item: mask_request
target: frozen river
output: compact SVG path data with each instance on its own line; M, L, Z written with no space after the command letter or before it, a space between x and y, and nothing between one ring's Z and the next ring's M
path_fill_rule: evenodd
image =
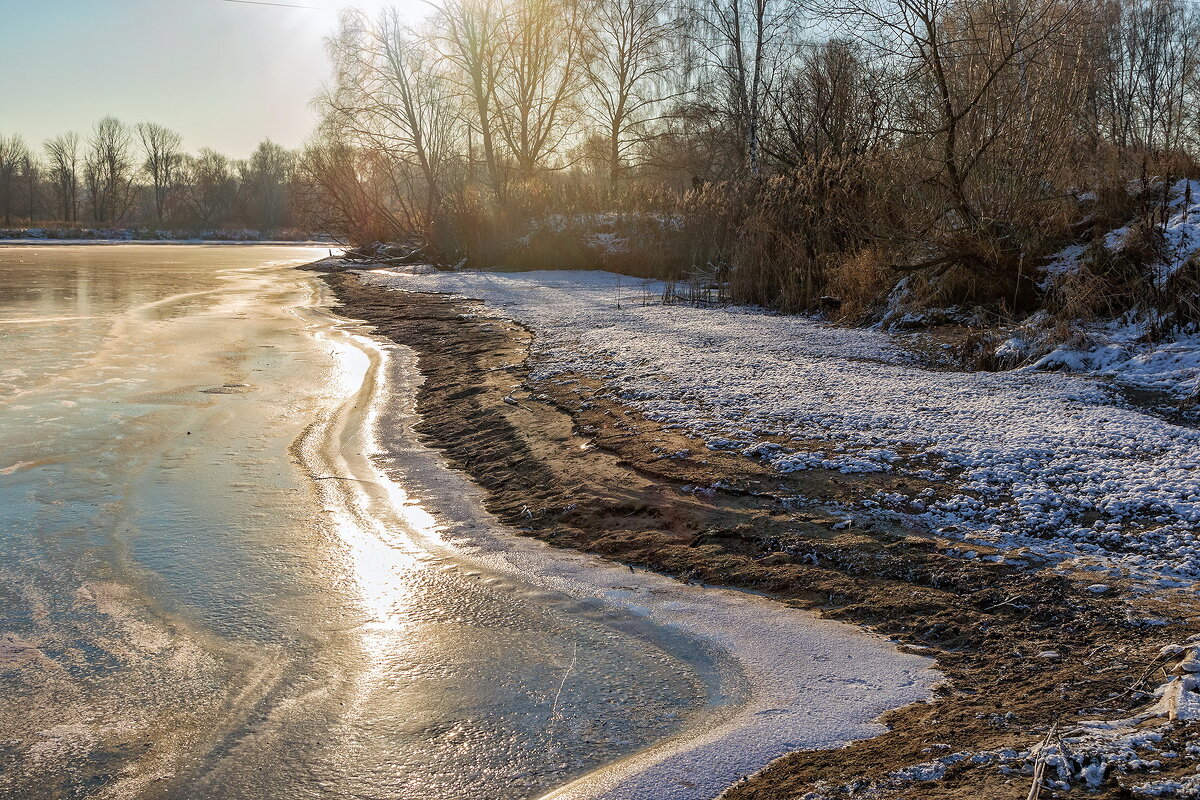
M747 595L694 589L515 540L484 515L470 486L411 436L411 398L418 380L408 355L331 313L325 285L312 273L292 268L325 254L305 247L125 246L0 246L0 797L377 798L456 800L560 797L711 797L726 783L795 746L830 746L880 730L871 720L884 709L923 697L933 677L922 659L899 654L884 641Z

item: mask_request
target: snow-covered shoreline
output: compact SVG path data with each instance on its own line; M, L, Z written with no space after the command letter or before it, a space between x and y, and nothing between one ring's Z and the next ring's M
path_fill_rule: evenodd
M847 511L893 516L967 543L961 554L976 558L972 544L1001 548L1009 561L1048 558L1096 571L1098 580L1141 579L1141 585L1181 585L1200 575L1200 432L1121 406L1113 389L1094 379L1069 374L1023 371L1004 373L929 372L885 332L831 327L806 318L774 316L752 308L703 309L646 302L659 288L605 272L445 273L417 269L364 271L364 281L394 288L475 298L535 331L534 379L559 380L577 373L596 374L615 395L653 421L703 439L710 448L735 450L766 460L782 472L818 468L847 472L900 471L940 487L912 496L876 496Z
M588 554L563 550L529 538L516 536L485 509L482 490L447 465L442 455L419 442L415 401L421 379L414 351L377 344L378 373L363 449L371 453L371 485L388 485L388 496L404 521L403 535L419 549L488 582L511 581L547 594L544 599L569 598L583 615L603 616L683 659L703 651L709 665L707 706L680 732L546 793L541 800L692 800L715 797L728 786L794 750L834 748L887 731L878 717L891 710L926 699L942 677L928 656L898 649L892 641L844 622L821 618L816 612L793 608L745 591L693 586L647 570L637 571Z

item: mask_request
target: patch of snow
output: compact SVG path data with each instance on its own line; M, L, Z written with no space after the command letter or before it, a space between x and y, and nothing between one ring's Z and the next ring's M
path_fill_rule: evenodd
M1050 258L1048 263L1042 267L1042 271L1047 275L1047 279L1041 284L1043 289L1047 288L1053 280L1078 272L1081 266L1080 260L1088 248L1084 245L1070 245Z
M1003 360L1017 362L1025 358L1028 345L1024 340L1019 337L1011 337L996 348L995 353L996 357Z
M939 780L944 776L948 766L968 758L970 754L966 753L956 753L939 759L910 766L889 774L890 779L905 782L925 782Z
M1030 371L1061 370L1110 378L1126 385L1186 398L1200 391L1200 334L1182 334L1169 340L1150 344L1145 323L1126 319L1105 324L1094 324L1082 328L1091 344L1083 349L1062 346L1042 357L1028 367Z
M598 375L608 391L656 422L702 440L714 449L750 449L778 470L827 469L849 472L900 472L947 485L941 496L915 500L904 511L912 520L972 542L1003 549L1025 547L1033 554L1056 559L1086 556L1133 573L1192 579L1200 576L1200 432L1115 405L1112 392L1095 381L1068 374L1035 372L975 373L932 372L919 367L911 354L883 331L831 327L811 319L773 315L748 307L703 308L616 303L622 277L605 272L451 273L411 276L374 270L363 279L394 288L474 298L535 331L532 378L554 380L579 372ZM1165 379L1163 358L1128 356L1123 375L1144 364L1146 380ZM1173 369L1195 381L1200 372L1200 356L1180 353Z
M1183 781L1166 780L1149 782L1132 787L1131 791L1137 796L1146 797L1191 798L1200 797L1200 775L1190 777Z

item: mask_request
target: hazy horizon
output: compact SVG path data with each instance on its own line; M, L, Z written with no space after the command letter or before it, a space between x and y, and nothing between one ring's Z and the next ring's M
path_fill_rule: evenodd
M6 10L6 24L0 27L0 53L6 68L0 71L0 135L20 134L36 150L47 138L71 129L85 136L98 119L111 115L129 124L150 120L179 131L188 150L210 147L234 157L246 157L262 139L269 138L289 148L300 146L311 131L316 118L308 104L329 73L322 39L334 29L338 9L352 5L374 11L393 4L418 20L426 7L421 0L293 0L301 8L222 0L40 0Z

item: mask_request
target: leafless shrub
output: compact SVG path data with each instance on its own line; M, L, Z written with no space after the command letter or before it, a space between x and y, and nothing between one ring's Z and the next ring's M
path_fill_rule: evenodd
M833 319L852 322L865 319L882 306L895 283L895 272L889 268L889 260L885 252L876 247L865 247L860 250L832 260L827 269L826 293L837 301L829 310Z

